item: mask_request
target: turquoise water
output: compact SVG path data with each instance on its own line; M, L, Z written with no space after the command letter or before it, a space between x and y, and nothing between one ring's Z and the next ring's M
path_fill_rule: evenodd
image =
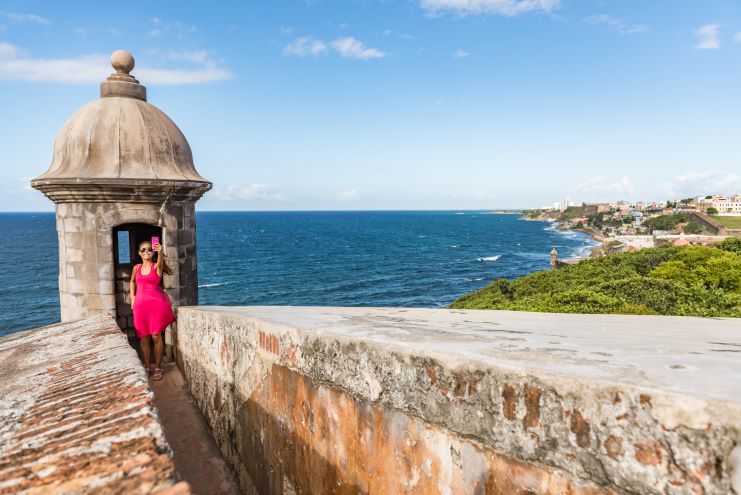
M464 294L482 287L497 277L513 278L549 267L549 252L554 246L562 257L586 253L594 243L582 233L557 231L548 223L520 221L518 215L494 215L481 212L429 211L401 212L197 212L197 231L199 286L199 305L308 305L442 307ZM58 270L58 248L54 213L0 213L0 269L0 335L35 327L59 321Z

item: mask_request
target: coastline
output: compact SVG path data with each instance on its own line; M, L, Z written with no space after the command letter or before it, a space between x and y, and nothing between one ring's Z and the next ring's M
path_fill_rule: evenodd
M591 258L600 256L607 239L601 232L591 227L571 227L555 219L540 218L542 215L535 218L531 218L526 214L519 219L526 221L537 221L542 222L555 223L556 225L555 229L562 231L570 230L585 233L597 244L592 247L591 251L588 257Z

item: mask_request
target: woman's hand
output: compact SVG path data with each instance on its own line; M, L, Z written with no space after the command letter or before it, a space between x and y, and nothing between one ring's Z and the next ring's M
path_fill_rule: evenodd
M134 307L135 296L132 297L131 305L132 311Z
M153 251L158 252L162 251L162 245L159 243L156 244L152 246Z

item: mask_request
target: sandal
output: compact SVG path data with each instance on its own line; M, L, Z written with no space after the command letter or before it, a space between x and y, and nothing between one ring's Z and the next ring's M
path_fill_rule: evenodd
M161 379L163 374L163 370L160 368L154 368L154 370L152 374L152 379L155 380L159 380Z

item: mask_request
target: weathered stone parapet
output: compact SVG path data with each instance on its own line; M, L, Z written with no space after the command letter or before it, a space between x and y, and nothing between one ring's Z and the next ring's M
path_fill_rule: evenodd
M154 406L145 371L112 317L101 315L87 319L43 327L0 338L0 494L153 494L186 495L191 493L187 483L177 481L171 453Z
M741 462L741 338L737 320L603 315L564 315L484 311L357 308L181 307L179 312L178 357L190 387L228 462L232 463L246 493L389 493L682 494L728 494L740 489L736 464Z

